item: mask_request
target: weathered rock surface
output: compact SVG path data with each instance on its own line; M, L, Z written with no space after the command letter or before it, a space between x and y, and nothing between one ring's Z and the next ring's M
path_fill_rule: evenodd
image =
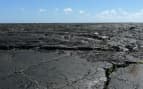
M81 58L77 55L70 55L71 51L65 51L62 55L59 51L45 52L39 52L31 50L19 50L17 51L2 51L0 58L2 58L0 60L2 64L0 66L0 87L3 89L71 89L69 88L74 89L74 88L79 89L95 89L93 88L103 89L104 85L107 80L106 76L105 71L106 68L110 68L112 66L110 63L104 62L100 62L92 63L83 58Z
M122 24L0 24L0 89L142 89L143 85L142 81L143 71L142 73L143 61L143 24L127 24Z
M110 85L109 83L108 89L142 89L143 87L143 82L142 84L143 80L142 78L143 76L143 65L141 64L133 64L125 68L121 68L111 74L110 78L111 76L111 78Z

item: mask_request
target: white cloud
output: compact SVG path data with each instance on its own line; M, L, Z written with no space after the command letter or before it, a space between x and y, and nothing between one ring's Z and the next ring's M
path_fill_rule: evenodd
M69 13L73 12L72 8L65 8L64 10L65 14L69 14Z
M39 9L39 12L43 13L41 12L47 12L47 9Z
M81 10L78 12L81 14L85 14L85 11Z
M110 9L112 10L108 10L102 11L97 14L96 13L96 17L101 18L117 18L126 16L130 13L121 9Z
M107 21L117 21L115 22L122 21L127 21L125 22L132 21L138 21L136 22L141 21L143 21L143 17L142 19L143 15L143 10L135 11L136 12L131 12L124 10L120 8L119 9L115 9L105 10L100 12L96 14L96 19L100 20L104 21L102 20Z

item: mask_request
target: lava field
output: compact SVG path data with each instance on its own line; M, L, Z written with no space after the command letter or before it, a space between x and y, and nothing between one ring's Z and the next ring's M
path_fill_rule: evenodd
M143 24L141 23L86 23L82 23L56 24L52 24L41 23L37 24L0 24L0 89L143 89Z

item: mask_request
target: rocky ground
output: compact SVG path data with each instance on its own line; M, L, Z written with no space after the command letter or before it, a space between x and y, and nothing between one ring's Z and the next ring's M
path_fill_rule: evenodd
M117 23L115 24L109 23L103 24L98 24L0 24L0 89L143 89L143 24L127 23L121 24Z

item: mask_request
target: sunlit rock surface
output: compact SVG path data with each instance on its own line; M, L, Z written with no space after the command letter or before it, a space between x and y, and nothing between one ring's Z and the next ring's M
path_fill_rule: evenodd
M142 79L143 75L143 65L141 64L134 64L132 65L131 65L126 68L121 68L117 70L118 71L112 73L110 77L111 77L111 81L108 87L110 89L142 89L143 87L143 77Z

